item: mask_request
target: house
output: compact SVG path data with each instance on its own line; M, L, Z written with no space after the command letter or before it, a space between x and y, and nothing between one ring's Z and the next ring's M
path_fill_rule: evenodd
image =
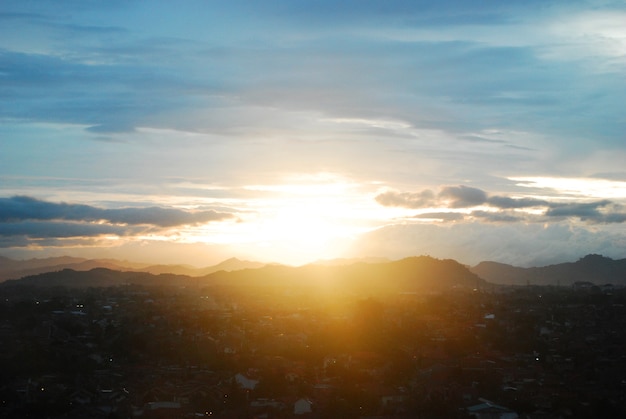
M577 281L572 284L572 288L575 290L581 290L588 291L597 288L592 282L584 281Z
M236 382L240 387L241 388L245 390L254 390L256 386L259 382L258 380L251 379L240 373L238 373L235 377Z
M182 411L181 404L177 402L164 401L162 402L151 402L147 403L144 407L143 413L144 417L157 419L166 418L174 418L182 416Z
M289 371L284 374L285 379L289 382L292 383L293 383L300 379L301 375L299 372L295 371Z
M607 293L611 293L615 291L615 287L613 284L609 283L602 285L601 288L602 292Z
M305 398L299 398L294 404L294 408L293 413L296 415L302 415L307 414L312 412L312 409L313 403L309 400Z
M517 419L519 418L518 414L507 408L496 404L488 400L483 399L479 399L482 403L465 408L470 417L473 417L477 419Z

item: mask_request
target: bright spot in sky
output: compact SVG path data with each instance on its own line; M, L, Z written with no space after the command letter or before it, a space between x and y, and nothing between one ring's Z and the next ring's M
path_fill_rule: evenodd
M509 180L517 181L519 186L534 188L551 189L561 194L568 194L580 197L603 199L615 199L626 198L626 182L603 179L585 178L540 177L514 177Z
M258 199L247 201L245 210L241 212L239 220L228 223L211 223L185 233L187 241L220 244L248 248L251 254L263 253L265 257L286 260L294 264L306 263L320 259L336 257L342 253L356 236L379 226L381 220L388 220L400 211L396 208L389 208L378 205L373 198L380 187L376 184L368 185L359 184L332 174L317 174L285 178L281 183L249 185L243 189L258 194Z

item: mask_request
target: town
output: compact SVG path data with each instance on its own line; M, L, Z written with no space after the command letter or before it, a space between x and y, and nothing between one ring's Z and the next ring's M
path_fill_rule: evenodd
M176 286L123 284L118 286L78 288L17 285L2 288L0 308L0 416L10 418L42 417L57 418L169 418L202 417L233 418L567 418L626 417L626 371L626 289L587 285L453 288L446 291L363 294L333 292L292 287L217 285Z

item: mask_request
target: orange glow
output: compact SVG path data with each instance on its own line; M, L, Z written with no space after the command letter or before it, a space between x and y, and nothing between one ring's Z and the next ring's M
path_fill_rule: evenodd
M373 197L379 186L358 184L333 174L322 173L308 176L287 177L281 183L245 186L244 190L257 192L260 197L251 201L241 210L238 222L212 223L180 233L188 241L195 242L234 245L251 253L275 260L287 260L295 264L304 263L319 259L339 257L355 236L380 225L381 220L388 220L398 209L386 208L376 204Z

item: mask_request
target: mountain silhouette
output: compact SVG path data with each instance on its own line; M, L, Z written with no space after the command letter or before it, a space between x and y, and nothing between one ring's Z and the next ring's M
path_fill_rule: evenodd
M79 271L87 271L97 268L106 268L111 270L145 272L157 275L167 273L192 276L203 276L221 270L231 271L241 269L262 267L265 263L249 261L243 261L236 258L230 258L216 265L200 268L187 265L171 265L167 264L153 265L114 259L89 259L64 256L38 259L16 260L0 256L0 281L11 279L16 279L41 273L52 272L68 269Z
M484 281L466 267L453 260L440 260L425 256L421 256L383 263L356 263L351 265L331 266L308 265L299 267L293 267L278 265L267 265L259 268L230 271L221 270L202 277L192 277L184 275L166 274L154 275L146 272L120 271L103 268L98 268L87 271L79 271L68 269L28 276L18 280L5 281L1 286L22 285L38 286L93 287L101 287L128 284L156 285L195 286L223 285L249 287L311 287L331 291L370 292L384 291L391 292L413 292L436 291L455 288L471 289L487 285Z
M571 285L577 282L585 281L600 285L609 283L617 285L626 285L626 259L615 260L601 255L590 254L574 262L556 264L540 267L523 268L496 262L482 262L470 269L475 274L492 283L510 285Z

